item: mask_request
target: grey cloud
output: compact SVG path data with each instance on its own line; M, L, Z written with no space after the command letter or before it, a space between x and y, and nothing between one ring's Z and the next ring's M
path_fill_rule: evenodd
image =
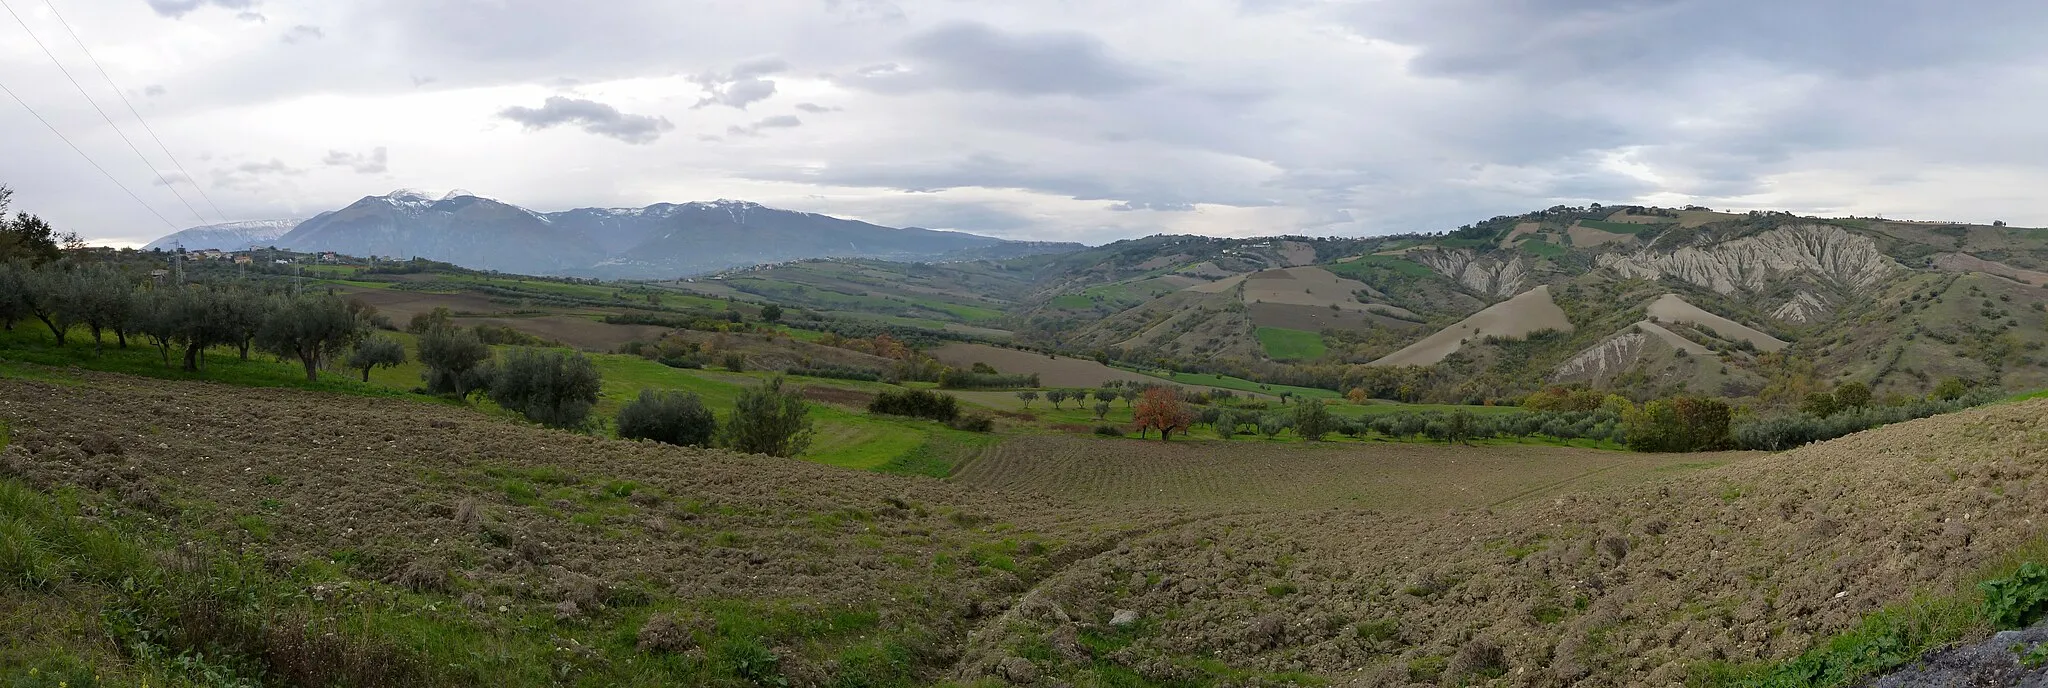
M748 105L770 98L777 90L775 82L762 77L785 71L790 67L783 59L770 57L752 60L741 63L728 72L705 72L689 78L707 93L693 108L701 108L717 104L744 110Z
M778 73L789 69L789 64L781 58L767 57L740 63L729 74L727 79L732 80L746 79Z
M366 155L335 150L330 150L322 160L322 165L346 167L360 174L380 174L388 171L388 153L386 147L378 146Z
M235 171L248 174L259 175L301 175L305 173L304 169L294 167L274 158L266 162L250 162L241 164L236 167Z
M813 113L819 113L838 112L843 108L826 106L807 102L795 104L796 109L806 112Z
M210 5L226 9L247 10L257 5L256 0L147 0L147 4L159 15L175 18L181 17L204 6Z
M145 97L158 97L166 94L167 90L162 85L149 85L144 88L142 92Z
M946 161L859 163L831 165L820 169L766 169L743 174L755 179L883 189L916 193L934 192L965 188L1013 189L1058 195L1085 201L1116 201L1137 208L1170 208L1197 203L1250 207L1274 205L1272 198L1217 188L1203 188L1194 196L1187 195L1176 180L1164 176L1141 179L1113 179L1094 173L1047 171L996 154L981 152ZM1219 186L1205 180L1202 186Z
M284 33L281 40L288 44L295 44L302 41L319 39L325 36L324 31L318 27L309 25L295 25Z
M760 136L764 130L794 128L801 126L803 122L797 117L790 115L778 115L764 118L751 123L746 126L733 126L728 128L727 135L740 136Z
M260 190L270 186L270 182L304 175L306 170L289 165L278 159L273 158L267 161L254 161L242 163L231 168L216 169L212 171L214 187L223 189Z
M1102 97L1126 94L1155 83L1155 77L1111 54L1106 43L1093 35L1075 31L1007 33L982 23L955 21L912 37L902 45L913 64L907 67L891 64L866 68L840 80L847 85L879 92L907 92L932 89L997 92L1017 96L1069 95L1087 97Z
M1154 202L1133 202L1125 201L1108 206L1109 210L1119 212L1146 211L1171 212L1188 212L1197 210L1196 204L1190 203Z
M1623 75L1651 81L1671 78L1668 69L1711 66L1732 59L1756 60L1802 71L1817 71L1855 77L1961 63L1995 61L2001 55L2022 54L2048 14L2048 4L2027 0L1987 0L1960 5L1902 0L1817 0L1805 3L1770 0L1532 0L1505 4L1483 0L1447 0L1434 2L1370 3L1353 6L1347 19L1361 33L1419 47L1423 50L1413 64L1423 72L1448 75L1533 74L1578 79ZM1714 37L1710 40L1673 40L1681 36Z
M504 109L498 116L520 123L529 130L539 130L565 124L573 124L589 133L612 138L631 144L647 144L659 139L661 135L675 128L666 118L625 114L609 105L589 100L553 96L548 98L540 109L517 106Z
M414 75L409 78L415 88L439 81L435 76L429 76Z
M184 173L173 170L171 171L158 171L157 178L151 181L152 186L166 186L181 183L191 184L194 181Z

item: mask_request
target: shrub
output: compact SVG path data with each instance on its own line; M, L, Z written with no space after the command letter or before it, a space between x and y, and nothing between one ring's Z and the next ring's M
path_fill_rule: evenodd
M974 432L993 432L995 424L993 418L984 413L976 412L963 415L947 423L952 429Z
M758 385L742 390L721 429L720 437L722 445L740 452L765 454L782 457L791 457L807 449L814 433L813 424L808 414L809 406L798 389L785 387L783 378L778 376Z
M731 352L724 355L722 362L722 367L731 372L742 372L746 370L746 359L744 355L738 352Z
M685 391L642 390L638 398L621 409L617 417L617 434L622 439L645 439L681 446L709 446L716 433L717 423L714 415L703 403L697 394Z
M1308 399L1296 405L1293 415L1293 424L1297 435L1311 441L1320 441L1329 433L1337 429L1339 422L1330 413L1325 405L1318 400Z
M484 324L478 324L472 328L480 340L487 345L541 346L553 345L555 343L507 326Z
M548 350L521 348L512 350L495 369L488 393L491 399L503 407L520 413L530 420L558 428L575 428L584 425L601 389L601 375L592 361L582 354Z
M702 361L693 357L673 356L658 358L657 362L668 367L682 369L701 369L705 366Z
M921 389L886 390L875 397L868 406L869 413L925 418L945 422L955 420L959 415L957 398L951 395Z
M881 380L881 375L875 371L866 369L827 365L825 366L797 367L790 367L785 371L787 375L874 382Z
M1039 376L1035 374L984 374L950 369L941 373L938 380L939 386L946 389L1007 389L1039 387Z
M1932 399L1908 402L1897 406L1866 406L1841 410L1825 418L1806 415L1784 415L1756 419L1736 427L1733 432L1733 445L1741 449L1780 451L1813 442L1828 440L1884 425L1951 412L1991 402L2002 397L1996 389L1983 389L1950 400Z
M1124 431L1115 425L1097 425L1093 431L1096 435L1110 437L1124 437Z
M1676 397L1671 399L1650 401L1625 416L1627 443L1632 450L1654 452L1677 452L1700 451L1718 448L1728 443L1731 412L1726 403L1717 400L1688 397Z

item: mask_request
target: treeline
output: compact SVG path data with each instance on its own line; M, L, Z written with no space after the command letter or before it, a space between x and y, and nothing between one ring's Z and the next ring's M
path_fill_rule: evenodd
M176 284L156 282L108 264L76 264L59 260L36 265L25 261L0 263L0 325L11 331L18 323L34 319L48 329L60 347L68 345L80 328L92 339L95 353L102 353L110 338L118 348L127 348L134 339L158 349L165 366L171 365L173 350L178 351L184 371L200 371L205 349L230 346L246 361L254 349L301 363L309 381L317 381L320 370L337 361L368 336L375 319L374 309L360 303L348 303L330 295L268 291L253 283Z

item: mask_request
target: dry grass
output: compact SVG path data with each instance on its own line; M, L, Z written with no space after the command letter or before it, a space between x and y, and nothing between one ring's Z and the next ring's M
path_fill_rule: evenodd
M1550 296L1548 286L1544 285L1524 292L1506 301L1492 305L1465 319L1369 364L1379 366L1430 365L1461 349L1466 341L1488 336L1521 337L1542 329L1553 329L1570 332L1574 327Z
M1777 351L1787 347L1787 343L1760 331L1712 313L1691 304L1675 294L1665 294L1652 303L1647 310L1648 314L1660 320L1698 325L1732 341L1748 341L1762 351Z

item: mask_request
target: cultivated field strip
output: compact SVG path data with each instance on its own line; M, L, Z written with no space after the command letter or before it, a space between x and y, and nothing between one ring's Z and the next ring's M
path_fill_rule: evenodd
M1040 435L1013 437L961 471L954 479L963 485L1000 493L1031 493L1095 503L1189 507L1208 509L1287 509L1347 507L1404 513L1492 505L1544 495L1699 470L1750 456L1745 454L1663 455L1527 445L1470 447L1400 443L1368 444L1276 444L1253 440L1156 442L1140 440L1103 441L1086 438Z

